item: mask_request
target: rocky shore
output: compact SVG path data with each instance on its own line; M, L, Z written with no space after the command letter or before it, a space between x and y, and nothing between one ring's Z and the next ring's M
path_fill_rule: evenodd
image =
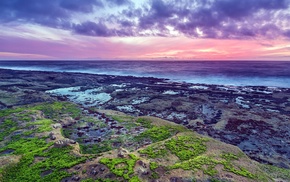
M242 87L218 85L210 85L183 83L172 82L168 80L164 79L140 77L122 76L99 75L75 73L48 72L32 71L19 71L0 69L0 109L10 108L14 106L29 104L39 102L43 102L61 100L68 100L76 103L82 106L84 110L92 108L97 109L109 109L123 112L135 116L153 116L168 120L178 124L182 124L188 128L201 134L210 136L221 141L237 146L253 159L260 162L274 165L285 168L290 168L290 89L288 88L246 86Z

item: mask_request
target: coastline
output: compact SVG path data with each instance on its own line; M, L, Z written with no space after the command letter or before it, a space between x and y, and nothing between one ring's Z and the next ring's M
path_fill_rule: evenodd
M151 77L164 79L169 79L174 82L182 82L198 84L246 86L270 86L290 88L290 62L266 62L262 64L254 61L224 62L226 61L200 62L196 62L180 61L176 62L160 61L149 62L145 61L130 62L126 61L77 61L73 62L67 61L24 61L10 62L8 61L0 62L0 68L33 71L72 72L120 76Z
M260 162L271 164L286 168L290 168L290 151L287 142L287 138L290 137L289 119L290 111L290 89L286 88L259 86L233 86L198 84L179 82L172 82L167 79L162 79L150 77L100 75L85 73L59 72L35 71L27 71L0 69L0 90L1 94L0 107L2 109L19 105L30 104L38 102L50 102L58 100L68 100L79 104L83 107L94 107L100 109L109 109L119 111L136 116L153 116L169 120L178 124L181 124L194 131L237 146L241 149L250 157Z

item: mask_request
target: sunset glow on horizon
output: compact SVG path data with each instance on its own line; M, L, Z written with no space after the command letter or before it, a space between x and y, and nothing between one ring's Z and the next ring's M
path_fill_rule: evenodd
M245 0L241 1L233 0L194 0L190 1L184 0L144 0L140 1L122 0L89 0L85 2L78 0L59 0L47 1L29 0L25 1L18 0L14 1L4 0L0 2L0 60L273 60L290 61L290 0Z

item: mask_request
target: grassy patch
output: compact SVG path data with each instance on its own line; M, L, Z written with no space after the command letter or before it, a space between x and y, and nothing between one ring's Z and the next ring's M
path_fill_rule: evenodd
M192 170L194 171L201 170L205 173L203 174L207 174L211 176L217 174L217 170L214 169L214 168L218 163L218 161L210 157L204 156L198 156L196 157L180 163L177 163L171 167L171 169L175 169L180 168L186 170Z
M158 168L158 164L155 162L150 162L150 169L153 171Z
M276 166L261 164L260 166L262 170L266 172L267 174L273 178L280 178L285 180L289 180L290 178L290 169L286 169L277 167Z
M13 154L22 154L22 157L19 163L7 167L3 169L2 176L2 181L12 182L17 181L59 181L65 177L70 176L71 175L62 169L65 169L71 167L87 159L84 157L78 157L71 154L72 147L58 148L49 148L53 143L46 143L44 138L33 138L31 139L21 139L17 141L12 142L7 145L6 149L12 149L14 150ZM52 172L46 176L42 177L41 173L47 170L52 170ZM41 157L44 159L35 163L35 157Z
M0 149L0 153L1 152L8 149L12 149L14 150L13 154L24 154L33 152L37 152L47 148L52 145L52 143L48 143L48 145L45 141L45 138L27 138L29 139L24 139L14 140L9 143L4 148Z
M51 103L45 103L37 105L31 108L33 109L42 111L45 115L50 117L51 118L58 118L63 114L68 114L72 117L74 118L80 116L81 112L80 108L78 108L78 106L72 103L66 102L55 102Z
M140 141L145 139L149 139L153 142L157 142L160 141L165 140L173 136L177 131L177 130L171 127L166 126L162 126L158 127L159 126L153 126L153 127L145 131L138 136L135 137L135 140Z
M145 154L150 158L165 157L163 156L167 155L168 151L162 146L153 146L151 145L144 149L139 151L140 154Z
M118 115L114 115L112 116L111 116L113 120L115 120L121 123L124 122L133 122L134 117L130 116L124 116Z
M91 145L80 144L81 153L86 154L96 154L109 151L112 150L111 142L109 141L104 141L102 142L101 142L97 144L89 144Z
M110 179L97 179L96 182L118 182L118 181Z
M138 118L136 121L136 123L140 123L143 127L148 128L152 128L153 127L152 123L153 122L147 119L142 118Z
M3 141L5 137L9 135L18 129L18 123L13 121L10 119L4 119L4 121L0 122L0 141Z
M137 177L139 176L134 176L128 181L131 182L141 182L141 180Z
M233 160L238 160L240 156L238 155L237 155L230 153L223 153L221 156L221 158L226 159L221 161L220 160L220 165L221 163L224 167L224 170L231 172L238 175L250 178L255 178L255 175L250 172L246 169L242 167L238 167L238 169L234 167L234 165L232 163Z
M27 127L33 125L38 125L38 129L37 127L36 132L40 133L43 132L47 132L52 130L51 124L53 123L52 120L48 119L41 119L43 120L39 120L34 122L30 122L25 126Z
M22 111L26 109L22 107L17 107L19 108L11 109L0 110L0 118L10 115L10 114L22 112Z
M134 154L129 154L130 158L129 159L125 158L112 158L114 159L106 158L102 158L99 162L105 165L109 168L111 172L118 176L120 176L124 178L125 180L129 180L131 178L130 175L132 175L134 172L134 168L135 164L138 159Z
M178 136L177 139L171 139L165 142L165 146L169 149L171 153L175 154L181 161L188 160L192 158L196 157L200 155L206 151L206 147L204 143L206 140L206 139L190 136Z
M217 170L215 169L216 165L220 164L224 166L224 170L230 172L231 172L237 175L243 176L248 178L252 178L253 179L258 177L246 169L242 167L237 167L232 164L232 161L238 159L238 156L235 155L230 153L225 153L221 155L222 160L218 160L213 158L214 157L205 156L201 155L185 161L178 163L177 163L170 167L170 169L175 169L180 168L186 170L194 170L192 171L202 170L204 174L206 174L212 176L216 174L217 174Z

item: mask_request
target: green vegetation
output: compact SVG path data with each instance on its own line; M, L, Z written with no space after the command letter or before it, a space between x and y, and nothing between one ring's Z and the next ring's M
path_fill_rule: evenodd
M231 153L224 153L220 155L221 160L218 160L213 157L203 155L206 151L206 147L205 142L209 141L207 139L194 136L178 136L178 137L170 139L164 142L164 144L153 145L150 146L138 152L142 154L146 154L149 158L153 158L162 157L162 154L169 152L175 155L179 158L181 162L179 162L168 168L171 169L175 169L180 168L186 170L194 170L192 171L202 170L204 174L212 176L218 173L215 167L219 164L224 165L224 170L231 172L238 175L250 178L256 177L246 169L241 167L235 168L231 161L238 160L241 155L235 155ZM158 167L158 163L152 162L150 164L150 169L153 170Z
M174 135L177 131L174 128L166 126L153 126L153 127L145 131L139 135L134 138L138 141L140 141L145 139L149 139L153 142L156 142L164 140L169 138Z
M240 169L236 169L232 163L233 160L237 160L239 158L235 155L230 153L225 153L227 154L222 154L221 157L225 159L219 160L215 159L212 157L200 155L192 159L190 159L180 163L177 163L169 168L174 169L180 168L186 170L191 170L195 171L197 170L201 170L206 174L210 175L211 176L216 175L217 171L215 168L216 165L220 164L224 166L224 170L227 171L231 172L238 175L250 178L256 178L256 176L244 168L242 167L237 167Z
M133 122L134 117L130 116L123 116L117 115L119 116L115 115L112 115L114 116L111 116L113 120L115 120L121 123L124 122Z
M204 142L208 141L205 139L196 137L188 136L178 136L177 139L172 139L165 142L165 146L169 149L171 153L175 154L181 161L188 160L192 158L196 157L200 155L206 151L206 147L204 143Z
M158 169L158 164L155 162L150 162L150 168L153 172L157 167Z
M30 122L25 126L27 127L33 125L39 125L39 126L36 130L36 132L40 133L45 132L51 131L52 129L51 125L53 122L49 119L41 119L43 120L39 120L34 122Z
M141 182L141 180L137 177L139 176L134 176L128 181L131 182Z
M4 119L4 121L0 122L0 142L3 141L6 136L8 136L12 133L18 129L18 127L16 126L18 126L17 122L15 122L10 119Z
M87 179L80 181L83 182L95 182L96 180L89 178L91 179Z
M7 116L14 113L18 113L26 109L22 107L19 107L14 109L13 108L11 109L0 110L0 118Z
M108 179L97 179L96 182L117 182L119 181Z
M134 154L129 154L130 158L131 159L123 158L115 158L111 159L107 158L102 158L99 162L105 165L109 168L111 172L118 176L120 176L124 178L125 180L129 180L131 178L130 175L132 175L134 172L134 168L135 164L138 159Z
M13 154L23 155L19 163L7 167L3 169L2 176L2 181L12 182L17 181L58 181L65 177L70 176L70 174L62 170L63 169L68 168L86 160L86 157L78 157L71 154L71 147L59 148L50 147L53 143L46 143L45 138L32 138L30 139L22 139L15 141L11 141L5 148L0 150L3 151L8 149L12 149L14 150ZM46 170L52 170L51 173L43 177L41 176L42 172L48 171ZM39 161L35 161L36 158L40 158Z
M138 118L136 121L136 123L140 123L143 127L148 128L152 128L153 127L152 123L153 122L147 119L142 118Z
M239 169L237 169L232 165L232 161L234 160L238 160L239 158L242 154L237 155L230 153L223 153L221 156L221 158L226 159L221 161L220 160L220 165L221 163L224 167L224 170L231 172L238 175L250 178L255 178L255 175L249 172L249 171L242 167L239 167Z
M218 161L213 159L213 158L205 156L198 156L196 157L180 163L177 163L169 168L174 169L180 168L186 170L192 170L194 171L201 170L205 173L203 174L207 174L211 176L216 174L217 172L214 168L218 163Z
M70 137L70 132L75 132L78 126L82 127L89 122L95 124L91 125L95 130L101 127L108 127L105 123L95 118L82 115L80 109L74 104L66 102L54 102L52 103L44 103L32 106L25 106L13 109L0 110L0 140L1 144L0 153L10 153L4 155L16 155L22 157L18 163L9 165L4 167L0 166L0 181L10 182L19 181L34 181L38 182L43 181L61 181L61 179L74 175L81 175L82 182L113 182L115 178L119 181L140 182L140 180L134 171L134 166L139 158L133 154L123 158L100 158L99 163L106 165L113 174L112 179L92 179L87 166L74 173L69 173L73 166L94 158L101 155L91 155L81 156L73 154L73 148L69 146L60 148L56 148L52 142L47 142L49 137L34 137L37 136L47 136L39 133L50 132L53 128L51 126L54 122L64 116L78 117L81 121L75 125L70 126L61 130L62 135L68 138ZM261 176L257 171L255 174L250 172L238 164L244 156L243 152L239 154L225 153L208 156L206 152L207 149L206 144L210 139L199 137L189 132L182 126L177 126L160 122L157 127L151 120L143 118L136 119L130 116L112 116L114 120L121 122L121 125L128 129L139 126L145 128L145 131L137 135L137 132L133 134L122 134L109 138L113 131L106 133L102 138L102 142L95 144L84 144L82 137L78 138L81 153L86 154L96 154L104 152L115 155L115 151L110 151L121 146L133 151L137 148L144 147L143 145L149 140L154 143L147 147L138 151L142 158L142 161L149 161L150 176L141 176L146 180L158 179L169 173L174 169L190 170L194 172L201 171L213 181L220 181L214 176L218 173L217 166L222 167L224 171L230 172L243 177L254 179L260 181L267 181L269 178L261 172ZM262 165L262 169L275 178L290 179L289 170L277 168L272 166ZM179 132L183 132L180 136L175 136ZM42 112L45 114L46 119L43 119ZM173 161L169 158L172 157Z
M69 132L72 130L61 128L61 131L60 129L62 136L66 137L64 138L69 138L70 136Z
M111 141L104 141L102 142L101 142L97 144L92 144L88 145L84 144L79 144L80 146L81 152L84 154L96 154L109 151L112 150L111 143Z
M277 167L275 166L262 164L260 165L261 169L262 169L270 176L274 178L280 178L285 180L289 180L290 178L290 169L286 169Z
M37 105L31 108L31 109L38 110L42 111L45 115L50 117L51 118L59 118L61 114L70 114L70 116L74 118L80 116L81 112L80 108L78 108L78 106L72 103L66 102L55 102L51 103L45 103Z
M145 154L150 158L165 157L163 156L167 155L168 151L162 146L153 146L151 145L144 149L139 151L140 154Z

